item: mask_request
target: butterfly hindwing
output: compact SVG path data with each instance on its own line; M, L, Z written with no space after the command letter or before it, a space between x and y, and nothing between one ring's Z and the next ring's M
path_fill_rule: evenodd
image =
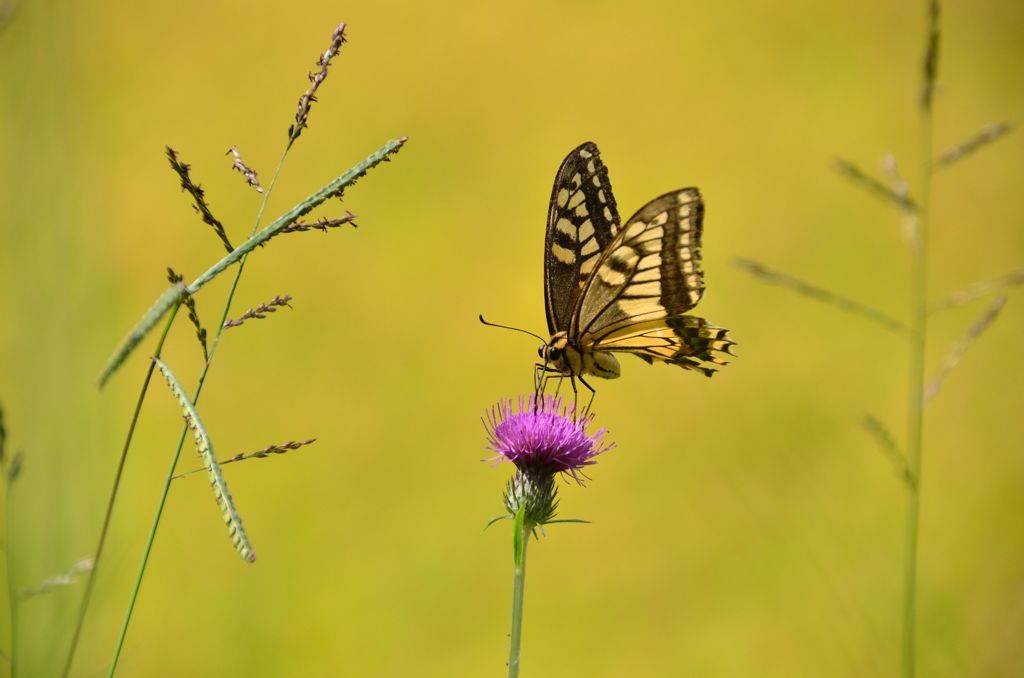
M727 337L727 331L712 325L703 319L685 314L701 300L704 288L700 249L704 206L697 188L686 188L662 195L643 206L626 224L598 262L593 276L586 283L572 325L584 350L632 352L649 362L659 360L709 374L715 370L701 363L725 364L721 357L733 344Z
M686 188L663 195L647 203L625 225L597 263L595 272L587 281L573 317L572 332L586 343L598 341L622 327L682 314L694 307L703 295L703 275L700 258L700 239L702 230L703 204L698 189Z
M614 239L619 227L619 217L609 181L607 169L602 162L596 145L587 141L575 149L565 158L556 176L549 207L545 245L545 288L546 310L549 333L566 330L585 283L601 255Z
M725 365L724 355L732 355L731 348L735 343L728 338L728 330L713 325L701 317L689 315L679 315L645 323L641 322L621 328L613 334L597 342L595 350L616 352L621 351L632 353L649 363L660 361L701 372L708 377L716 370L712 365Z

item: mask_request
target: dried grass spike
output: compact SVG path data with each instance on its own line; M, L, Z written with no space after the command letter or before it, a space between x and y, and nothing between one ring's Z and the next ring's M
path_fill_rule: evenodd
M276 296L269 301L249 309L236 320L229 319L224 322L222 329L226 329L239 326L249 319L265 319L268 314L277 312L278 307L286 306L291 309L290 302L293 298L288 294Z
M205 193L202 188L191 180L189 173L191 166L178 159L177 152L167 145L166 153L171 167L179 177L182 189L190 194L193 199L193 209L200 214L204 222L211 226L229 253L234 249L229 240L221 222L214 217L205 198Z
M252 453L240 453L220 462L221 466L228 464L255 458L265 458L272 455L284 454L315 442L316 438L312 438L301 441L291 441L277 445L272 445ZM199 468L183 473L175 475L173 479L179 479L198 472L205 470L205 468Z
M899 447L891 433L883 423L872 415L866 415L862 423L866 431L874 437L879 444L884 454L890 459L901 478L909 488L914 489L914 480L905 456Z
M22 470L24 457L23 451L19 450L13 454L8 465L6 479L8 484L12 483L19 477Z
M931 0L929 6L925 56L923 66L923 81L921 103L924 110L930 112L933 102L938 70L940 37L940 6L938 0Z
M1000 122L987 124L975 135L960 143L945 149L936 160L936 165L940 168L947 167L964 157L973 153L981 148L994 142L1009 133L1014 127L1008 123Z
M882 159L882 167L894 195L905 205L909 205L911 201L909 195L909 185L900 173L896 157L890 153L886 153ZM904 210L904 216L902 224L902 234L905 241L916 249L920 243L920 221L918 212L908 207Z
M345 190L353 185L368 172L368 170L383 162L390 162L390 157L398 152L404 145L408 141L408 137L403 136L395 140L388 141L388 144L366 159L362 165L362 169L353 174L349 180L339 184L338 188L332 193L330 197L342 198Z
M0 408L0 465L5 461L5 454L7 433L4 420L4 411L1 405Z
M966 288L952 293L932 308L932 312L962 305L993 292L1002 290L1008 287L1024 284L1024 267L1019 267L1006 274L991 280L973 283Z
M891 190L902 204L907 204L910 202L909 193L909 185L903 177L899 170L899 166L895 155L891 153L886 153L883 157L881 163L883 171L888 179Z
M325 233L330 229L339 227L350 223L354 228L359 226L353 221L358 216L347 211L344 216L339 218L321 218L313 222L297 221L281 230L277 235L288 233L304 232L312 230L318 230Z
M244 530L241 519L235 507L215 454L212 442L190 399L166 364L158 358L152 358L181 406L188 426L192 432L198 453L208 471L210 483L233 544L245 560L249 562L255 561L255 554Z
M246 179L248 185L254 187L259 194L265 192L259 182L257 173L244 163L236 146L232 146L226 153L234 156L234 160L232 168L240 172Z
M237 456L231 461L240 461L249 458L265 458L274 454L284 454L290 451L299 449L316 441L315 437L301 441L290 441L276 445L271 445L250 454Z
M309 112L312 104L317 101L316 93L322 83L326 78L331 61L338 52L345 41L345 31L346 25L343 21L332 34L331 42L328 48L320 57L317 62L318 72L308 74L309 79L312 84L299 99L297 112L295 118L295 124L289 127L288 132L289 139L288 146L289 148L308 125Z
M198 316L196 304L194 297L186 292L183 298L182 302L186 307L188 311L188 317L196 331L196 336L203 351L204 361L209 361L209 356L207 338L207 330L202 326ZM172 268L168 267L168 280L173 284L183 282L184 278L181 274L175 272Z
M930 402L937 394L943 382L948 375L959 363L968 350L973 344L996 319L1007 300L1007 296L1000 296L994 302L968 330L960 342L956 344L946 357L934 378L927 386L923 395L924 403Z
M896 204L906 211L916 210L917 206L913 199L906 193L897 191L875 178L870 176L853 163L838 157L835 162L836 170L842 175L878 197Z
M94 560L91 556L87 556L80 559L75 563L66 571L48 578L36 586L22 591L20 597L23 599L46 593L56 588L70 585L75 583L80 575L92 570L94 565Z
M771 270L756 261L737 258L735 264L765 282L788 288L800 294L837 307L845 311L857 314L873 321L891 331L903 334L911 334L912 330L904 323L874 308L782 273Z

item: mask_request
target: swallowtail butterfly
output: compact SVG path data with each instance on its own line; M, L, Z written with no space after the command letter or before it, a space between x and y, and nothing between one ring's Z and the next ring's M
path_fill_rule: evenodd
M616 378L621 372L615 353L631 353L648 362L661 361L711 376L733 345L726 330L688 313L700 301L704 288L700 251L704 204L697 188L677 189L649 201L622 225L604 164L594 143L588 141L570 152L558 169L550 201L545 242L545 303L550 340L539 349L544 371L579 380L593 392L583 377Z

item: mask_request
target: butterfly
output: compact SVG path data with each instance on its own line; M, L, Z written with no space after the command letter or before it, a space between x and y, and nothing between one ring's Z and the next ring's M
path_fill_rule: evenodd
M556 175L549 206L544 255L546 317L551 339L538 350L543 363L538 365L540 375L570 377L574 391L577 378L593 393L584 377L617 378L621 371L615 353L631 353L649 363L660 361L711 376L735 344L728 337L728 331L688 312L698 304L704 291L700 246L705 205L697 188L684 188L666 193L645 204L622 226L606 169L595 144L587 141L568 153Z

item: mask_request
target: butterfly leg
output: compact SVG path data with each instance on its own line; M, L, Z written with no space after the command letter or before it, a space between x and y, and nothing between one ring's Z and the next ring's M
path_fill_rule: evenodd
M553 397L557 398L562 382L564 375L543 363L535 363L534 368L534 408L535 412L540 405L542 398L546 391L549 380L557 375L558 380Z
M540 363L534 363L533 384L535 398L538 398L543 391L546 384L546 377L544 376L545 366Z
M589 416L591 407L597 391L581 376L579 376L579 380L590 392L590 397L586 406L583 411L583 417L584 419ZM574 397L575 395L575 386L574 388Z
M574 421L579 421L578 396L578 390L576 384L577 378L590 392L590 397L587 404L582 413L584 419L589 415L591 406L597 391L580 375L570 375L570 381L573 391L573 413Z
M557 398L559 395L561 387L564 381L564 375L560 373L558 375L558 379L553 397Z
M577 400L577 394L576 379L575 375L570 375L570 383L573 393L573 415L574 421L576 420Z

